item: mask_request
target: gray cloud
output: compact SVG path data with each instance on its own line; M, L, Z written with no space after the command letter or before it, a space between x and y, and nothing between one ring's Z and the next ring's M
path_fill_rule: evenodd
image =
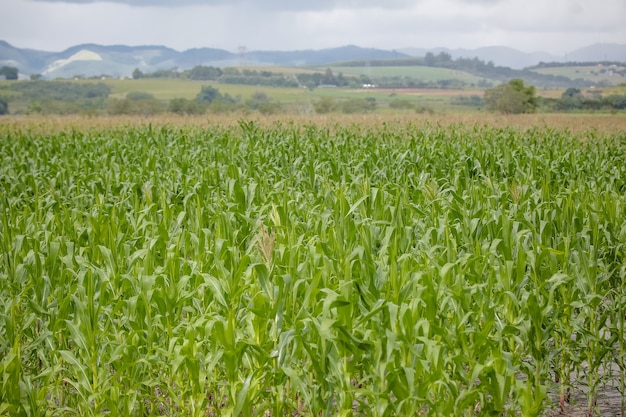
M376 7L381 7L381 2L378 0L325 0L311 1L267 0L262 2L255 0L165 0L53 0L33 0L37 2L48 3L58 3L89 4L106 2L122 4L135 7L164 7L173 8L189 6L227 6L246 7L259 10L272 11L296 11L319 10L344 9L354 9ZM387 0L384 4L384 8L390 9L408 7L416 2L409 0ZM492 2L501 0L465 0L475 2Z
M100 1L86 0L0 0L0 38L20 47L57 51L81 43L142 45L149 44L165 45L180 50L199 47L214 47L236 51L240 45L246 45L249 50L321 49L349 44L388 49L411 47L427 48L443 46L453 48L474 48L482 46L503 45L529 52L540 50L560 54L598 42L624 43L626 39L626 2L622 0L604 0L599 8L596 0L393 0L383 3L378 0L322 0L315 2L276 0L117 0Z

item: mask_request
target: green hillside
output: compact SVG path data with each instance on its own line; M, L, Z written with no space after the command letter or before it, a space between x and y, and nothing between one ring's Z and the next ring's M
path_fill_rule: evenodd
M336 73L340 72L347 76L349 75L356 76L364 75L371 78L392 77L409 77L426 82L436 82L442 80L447 80L454 79L462 81L468 84L475 84L484 79L467 72L445 68L422 66L362 66L358 67L354 66L330 66L331 70Z
M562 76L572 79L583 79L595 84L618 85L626 82L626 66L610 65L612 66L596 65L589 65L585 66L565 66L542 68L533 69L532 71L545 75Z

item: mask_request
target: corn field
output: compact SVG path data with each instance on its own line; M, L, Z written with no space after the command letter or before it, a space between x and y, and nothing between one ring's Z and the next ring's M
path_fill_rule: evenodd
M20 126L0 126L0 415L23 416L321 416L485 415L536 416L567 405L572 389L584 392L586 413L596 415L598 396L604 389L625 394L626 230L626 134L591 131L576 133L546 127L527 129L464 125L418 127L406 124L323 126L287 123L264 127L244 121L230 127L159 126L63 129L45 134Z

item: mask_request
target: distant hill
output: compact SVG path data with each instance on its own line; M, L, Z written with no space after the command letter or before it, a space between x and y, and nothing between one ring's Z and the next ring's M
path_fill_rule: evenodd
M460 49L438 48L427 49L419 48L408 48L398 50L411 56L424 56L428 51L436 54L443 52L450 54L454 59L459 58L472 58L476 57L486 62L490 61L499 66L509 67L515 69L520 69L534 66L542 62L562 62L575 61L580 62L603 61L615 61L626 62L626 44L595 44L572 51L562 56L559 56L542 52L535 52L527 53L511 48L499 46L484 47L473 49Z
M37 70L46 66L49 61L50 56L55 53L39 51L28 49L23 49L17 48L4 41L0 41L0 65L8 65L16 67L23 73L29 74L38 72Z
M626 44L597 44L575 50L569 53L563 57L562 61L575 62L586 62L611 61L626 62Z
M22 75L40 74L45 78L69 78L77 76L90 77L105 75L116 77L130 77L134 69L139 69L145 73L174 68L185 70L198 65L221 66L253 65L258 66L268 65L277 66L321 66L339 62L354 61L396 60L413 57L422 57L429 52L436 54L444 51L453 58L477 58L485 63L492 62L495 66L519 69L535 66L541 62L554 62L577 61L581 62L602 61L613 61L626 62L626 44L596 44L570 52L564 56L555 56L542 52L526 53L510 48L498 46L469 49L451 49L443 48L425 49L411 48L390 51L351 45L319 50L273 51L251 51L241 54L221 49L211 48L199 48L189 49L181 52L167 47L150 45L139 46L83 44L77 45L60 52L49 52L17 48L4 41L0 41L0 65L8 65L17 67Z
M162 46L138 46L82 44L71 47L61 52L47 52L16 48L4 41L0 41L0 65L9 65L17 67L22 74L40 74L45 78L70 78L76 76L91 77L105 75L116 77L130 77L134 69L138 68L143 72L153 72L157 70L175 68L183 70L199 65L215 66L260 65L294 66L319 65L344 59L382 59L408 57L408 55L397 52L351 46L318 50L284 51L251 51L244 54L234 53L222 49L204 48L191 49L181 52Z
M486 62L490 61L499 66L509 67L515 69L520 69L534 65L540 62L556 61L560 58L543 52L525 53L512 48L499 46L493 46L491 47L485 47L474 49L455 49L443 48L423 49L409 48L400 50L403 52L415 57L424 56L428 51L436 54L443 52L450 54L454 59L461 58L477 58Z
M247 54L245 59L260 63L284 66L310 66L321 65L339 61L361 59L361 60L376 59L388 59L407 58L407 54L394 51L388 51L371 48L364 48L352 45L320 50L282 51L254 51Z

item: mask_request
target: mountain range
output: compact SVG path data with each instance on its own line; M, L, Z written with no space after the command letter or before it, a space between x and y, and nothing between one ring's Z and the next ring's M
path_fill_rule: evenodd
M90 77L104 75L119 77L129 77L136 68L144 72L153 72L157 70L177 68L183 70L199 65L221 66L254 65L298 66L319 66L339 61L360 60L375 60L419 56L423 56L430 51L435 54L446 52L454 58L477 58L486 62L491 61L496 65L518 69L538 64L540 62L584 62L613 61L626 62L626 44L596 44L570 52L563 56L557 56L542 52L525 53L508 47L497 46L472 49L456 49L438 48L430 49L408 48L389 51L380 49L359 47L352 45L319 50L273 51L248 51L234 52L213 48L197 48L179 51L163 46L140 46L83 44L74 46L60 52L52 52L18 48L5 41L0 41L0 66L15 66L23 76L39 74L44 78L65 78L77 76Z

